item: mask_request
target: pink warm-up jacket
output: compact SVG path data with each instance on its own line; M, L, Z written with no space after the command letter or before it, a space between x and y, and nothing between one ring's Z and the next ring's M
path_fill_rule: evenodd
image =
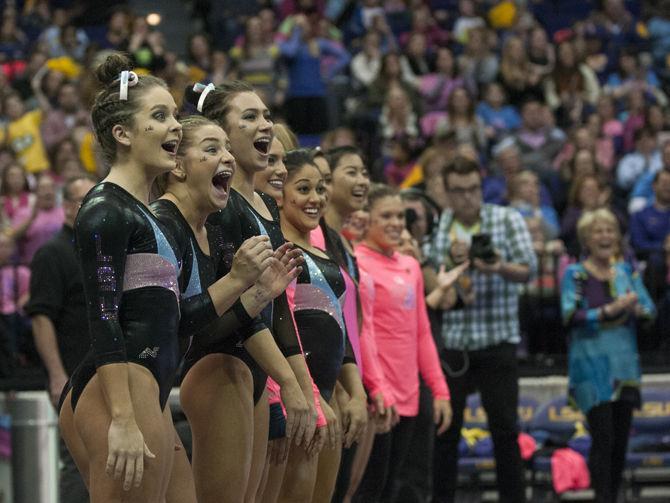
M390 257L373 250L364 244L356 246L356 255L361 273L365 273L372 283L368 288L360 288L361 302L371 302L374 310L372 317L374 333L369 335L364 323L361 339L374 336L383 373L391 388L396 402L396 409L399 415L412 417L418 415L419 397L419 372L431 390L435 399L450 399L449 390L440 363L436 347L432 336L425 303L423 279L419 263L414 258L394 252Z

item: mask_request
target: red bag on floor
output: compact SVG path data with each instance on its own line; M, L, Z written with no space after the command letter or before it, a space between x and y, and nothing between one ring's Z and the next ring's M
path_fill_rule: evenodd
M590 486L590 475L584 456L569 448L555 450L551 458L552 479L554 489L557 494L563 493L569 490L576 490L585 489Z

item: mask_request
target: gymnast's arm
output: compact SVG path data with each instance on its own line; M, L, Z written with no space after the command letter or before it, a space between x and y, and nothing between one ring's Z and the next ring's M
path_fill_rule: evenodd
M125 348L125 338L119 322L119 307L123 290L123 281L128 244L133 231L132 218L126 218L122 207L109 203L102 196L92 199L80 210L75 226L75 238L83 273L85 298L95 365L101 388L111 419L108 435L108 455L106 465L106 472L118 479L125 470L124 489L130 489L132 482L137 487L141 482L144 456L153 457L146 444L136 422L130 394L127 359Z

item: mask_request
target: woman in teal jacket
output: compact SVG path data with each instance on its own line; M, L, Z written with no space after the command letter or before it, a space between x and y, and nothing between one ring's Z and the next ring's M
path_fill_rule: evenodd
M567 268L562 282L561 300L563 319L569 330L569 399L586 415L592 439L589 465L597 502L615 502L621 482L633 409L639 407L641 374L636 338L635 319L641 317L650 318L655 315L655 307L637 272L628 264L620 260L621 252L621 237L616 217L607 208L585 213L579 220L577 230L580 241L588 252L586 259Z

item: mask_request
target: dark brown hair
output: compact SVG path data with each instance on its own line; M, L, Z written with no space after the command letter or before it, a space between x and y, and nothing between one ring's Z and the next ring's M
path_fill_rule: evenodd
M68 178L63 186L63 199L67 201L72 201L72 195L70 191L74 183L75 183L81 180L88 180L94 184L98 184L98 180L92 175L87 173Z
M116 158L117 150L117 143L112 133L112 129L116 125L132 126L134 116L140 108L139 98L148 89L157 86L167 89L165 82L158 78L150 75L138 76L138 83L128 89L128 100L119 100L119 79L121 71L132 70L133 66L128 57L120 53L111 53L95 71L96 77L102 85L102 89L96 96L91 112L95 135L101 148L103 156L108 163L113 163Z
M284 164L288 173L287 179L292 177L296 172L306 165L312 166L320 172L318 166L315 164L312 149L302 148L288 151L285 155L284 160Z
M30 192L30 188L28 180L27 174L21 163L16 160L14 160L8 164L3 171L0 186L0 195L5 196L9 194L7 180L9 171L13 168L17 168L21 170L24 179L23 190L25 192Z
M230 104L233 98L239 94L244 93L255 93L254 89L245 82L236 80L227 81L217 86L207 94L202 107L202 115L207 118L219 124L225 131L226 127L226 117L230 110ZM185 97L186 101L195 106L198 102L201 94L194 91L192 85L186 88Z
M464 156L456 156L453 160L446 165L442 173L444 186L448 190L448 177L450 174L463 175L468 175L472 173L476 173L481 176L478 164L474 161Z
M604 189L605 185L600 177L596 174L587 174L578 177L574 179L569 189L568 196L568 205L571 206L581 208L581 203L579 200L580 193L585 182L589 180L594 180L597 184L600 191Z
M365 161L361 152L357 147L351 146L338 146L340 147L335 147L325 152L325 157L330 167L332 172L334 172L342 158L346 155L355 155L360 157L365 164Z

